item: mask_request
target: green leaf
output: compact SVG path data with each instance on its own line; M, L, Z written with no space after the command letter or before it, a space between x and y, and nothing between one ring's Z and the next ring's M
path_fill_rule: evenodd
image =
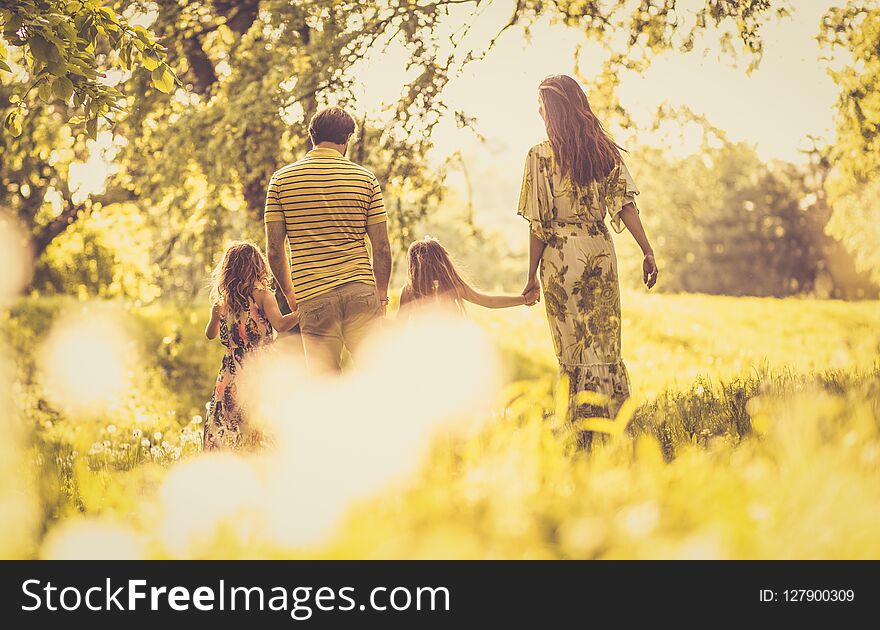
M13 137L18 137L22 134L21 115L20 110L16 109L7 115L4 124L5 127Z
M63 43L60 48L56 43L48 42L46 50L48 60L51 62L60 62L64 60L60 49L64 48Z
M66 102L72 95L74 91L73 83L65 75L64 77L60 77L55 80L52 87L54 94L60 99Z
M174 75L165 64L162 64L151 72L152 84L160 91L167 94L171 91L174 85Z
M67 67L68 72L91 79L95 79L97 77L97 73L92 65L83 62L77 59L72 59Z
M138 39L145 44L151 44L151 39L148 33L144 27L138 25L133 28L133 30Z
M0 61L0 70L7 72L11 72L11 69L5 61L1 60Z
M44 62L49 61L49 51L48 53L49 42L39 34L35 34L28 39L29 48L32 55L35 59Z
M86 126L86 131L89 138L95 140L97 136L97 128L98 118L92 118L87 121Z
M52 60L47 63L46 67L49 73L55 76L62 76L67 73L67 64L61 61Z
M14 34L21 28L22 24L22 20L20 16L13 14L6 23L5 28L5 32Z
M43 102L48 103L52 101L53 92L51 84L47 82L40 83L38 90L38 96Z
M116 14L111 8L104 6L98 8L98 10L105 18L109 20L116 21Z
M151 49L146 49L143 53L142 62L145 68L149 71L153 71L157 69L161 64L155 53Z

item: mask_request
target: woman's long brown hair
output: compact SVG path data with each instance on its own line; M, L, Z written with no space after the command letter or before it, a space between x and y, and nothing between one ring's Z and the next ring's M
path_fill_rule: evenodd
M551 75L544 79L539 86L539 93L544 106L546 128L556 162L561 172L569 177L575 186L584 186L607 177L620 161L619 148L604 129L592 110L584 91L574 79L565 75Z
M216 305L223 305L234 314L248 310L255 289L270 289L270 275L268 263L264 255L257 245L248 241L236 241L228 247L212 272L211 302Z
M470 287L456 267L449 253L437 240L430 237L425 238L412 243L408 251L408 285L412 292L414 300L431 299L444 295L450 296L463 311L464 296Z

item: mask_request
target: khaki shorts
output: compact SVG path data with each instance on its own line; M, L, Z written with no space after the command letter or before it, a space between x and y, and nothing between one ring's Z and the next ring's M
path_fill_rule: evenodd
M301 333L307 361L311 369L323 369L340 370L342 363L343 347L355 356L359 346L368 333L378 317L380 306L375 286L358 282L352 282L335 288L328 292L317 296L299 304Z

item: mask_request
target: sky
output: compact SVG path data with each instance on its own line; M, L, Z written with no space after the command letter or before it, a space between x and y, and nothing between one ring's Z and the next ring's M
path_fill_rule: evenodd
M802 150L811 146L806 136L833 139L833 116L838 90L827 71L827 63L820 60L822 51L816 39L822 14L835 2L828 0L797 0L790 18L772 20L760 30L765 51L759 66L749 74L746 60L720 59L711 31L693 53L668 52L656 57L644 75L626 71L622 76L618 96L640 130L649 127L660 104L689 108L725 132L730 140L752 143L763 160L806 161ZM573 73L576 49L582 45L580 69L587 76L601 67L594 44L587 44L583 33L542 18L526 39L521 28L508 29L483 61L473 62L448 87L444 95L451 111L460 110L477 119L477 128L487 141L479 142L471 131L458 129L449 119L436 127L434 161L439 162L457 151L462 151L472 180L481 182L474 194L479 216L494 217L514 203L524 157L529 147L547 137L536 106L536 86L545 75L556 73ZM391 50L359 71L363 107L369 111L396 100L404 74L391 71L404 51ZM494 0L474 26L474 31L496 27L510 14L511 0ZM673 149L685 154L697 149L698 133L685 135ZM447 184L464 195L464 178L453 174ZM637 143L652 143L658 140L646 131L636 131ZM502 230L515 229L512 221L502 220ZM634 154L631 169L638 173L638 155Z

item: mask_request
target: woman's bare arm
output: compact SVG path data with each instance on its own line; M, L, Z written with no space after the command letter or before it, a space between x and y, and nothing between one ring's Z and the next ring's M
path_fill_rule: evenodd
M540 300L540 285L537 278L539 265L544 251L546 247L546 243L537 237L534 231L530 228L529 233L529 266L526 286L522 293L527 305L532 305Z
M640 219L637 209L633 203L627 203L622 209L619 215L620 218L642 250L643 255L653 255L653 251Z
M654 253L639 217L638 211L633 203L627 203L622 209L619 215L621 220L627 228L641 249L644 256L643 265L643 280L648 289L652 288L656 284L658 273L656 262L654 258Z

